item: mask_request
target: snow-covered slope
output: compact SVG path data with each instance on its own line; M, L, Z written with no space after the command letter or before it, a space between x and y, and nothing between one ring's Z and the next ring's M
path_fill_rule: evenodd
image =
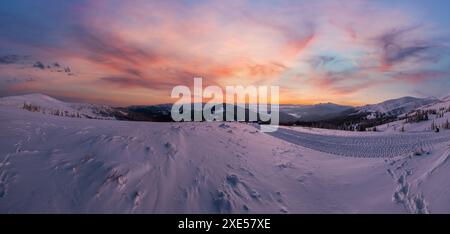
M22 107L24 103L27 103L43 107L43 108L68 109L67 104L54 98L48 96L43 94L37 93L33 93L35 94L30 94L18 96L13 96L0 98L0 104L3 105Z
M252 125L240 123L159 123L116 121L59 117L30 112L19 108L0 106L0 204L0 213L349 213L405 213L450 212L450 179L450 166L449 153L450 131L443 131L433 136L410 133L394 134L387 133L361 134L354 133L350 136L334 134L304 132L300 129L288 129L269 135L260 132ZM422 149L417 149L426 138Z
M429 104L436 102L437 100L433 98L424 98L406 97L402 97L404 98L393 99L385 101L381 103L370 105L363 106L358 108L361 112L375 112L384 113L393 116L397 116L402 114L407 113L420 107Z
M427 132L433 131L432 126L434 126L441 129L445 128L447 124L450 120L450 96L439 100L437 100L430 104L424 105L416 109L410 111L405 115L399 116L403 119L397 121L377 126L377 131L384 131L393 132L398 131L420 132L429 131ZM412 116L417 115L418 112L427 112L428 120L417 122L408 122L405 118L408 116Z
M450 109L450 95L430 104L422 106L423 107L421 107L417 109L426 110L437 110L446 109Z
M51 97L43 94L36 93L34 94L29 94L25 95L17 96L6 97L0 98L0 105L7 106L12 106L21 108L25 108L32 111L47 114L63 116L86 118L105 119L114 119L112 112L113 111L111 107L103 105L99 105L79 103L66 103Z

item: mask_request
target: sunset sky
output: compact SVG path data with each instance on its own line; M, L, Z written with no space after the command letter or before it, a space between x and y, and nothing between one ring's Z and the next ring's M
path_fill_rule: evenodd
M434 96L438 97L450 93L450 0L387 0L273 1L217 1L195 0L171 1L143 1L99 0L93 1L29 0L2 0L0 6L0 96L37 92L45 93L65 100L122 105L167 103L177 101L170 98L171 89L177 85L193 85L193 77L203 77L205 85L279 85L282 103L308 104L326 102L355 105L377 102L406 95L419 97Z

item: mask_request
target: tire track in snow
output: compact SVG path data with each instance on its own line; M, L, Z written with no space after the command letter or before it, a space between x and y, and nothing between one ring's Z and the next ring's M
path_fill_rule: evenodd
M450 134L444 132L440 134L432 133L411 133L384 135L362 136L339 136L305 133L293 130L280 128L275 132L269 134L280 139L308 148L318 151L337 155L353 157L367 157L371 158L405 156L417 149L431 150L436 144L440 144L446 142L450 142Z

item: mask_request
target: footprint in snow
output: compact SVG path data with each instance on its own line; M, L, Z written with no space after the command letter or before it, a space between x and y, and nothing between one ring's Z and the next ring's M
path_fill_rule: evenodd
M135 208L139 207L142 197L143 194L139 191L136 191L133 196L134 198L134 208Z
M0 198L3 198L6 193L6 191L4 190L6 190L4 185L2 184L4 183L0 183Z
M213 204L219 213L230 213L232 209L232 205L229 199L229 197L225 192L221 191L217 191L217 193L213 199Z
M281 169L294 169L296 168L294 164L291 162L285 162L287 163L282 163L278 165L277 166Z
M174 156L177 152L177 149L175 145L173 143L169 142L166 142L168 143L164 143L166 144L164 145L168 152L169 157L170 156Z
M280 208L280 212L282 213L286 213L284 214L288 213L288 211L285 207L281 207L283 208Z
M149 155L147 154L153 154L154 152L154 151L153 147L149 146L147 146L144 148L145 154Z
M219 125L219 128L227 129L231 127L230 126L224 123L223 123Z
M250 196L251 194L251 197L255 199L259 199L261 196L256 190L252 190L254 191L251 191Z
M227 175L226 179L228 183L234 186L236 186L239 182L239 177L238 179L237 175L231 174L232 175Z

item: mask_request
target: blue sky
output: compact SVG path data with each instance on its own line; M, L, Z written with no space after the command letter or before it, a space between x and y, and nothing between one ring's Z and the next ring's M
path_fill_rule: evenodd
M170 91L175 85L191 85L194 77L203 76L205 85L279 85L282 103L308 103L331 102L354 105L373 103L402 96L443 96L450 92L450 57L449 53L450 23L450 1L441 0L423 1L418 0L372 1L367 0L277 1L208 1L204 0L162 1L141 0L133 1L96 1L19 0L0 2L0 25L3 31L0 35L0 90L3 95L40 92L68 99L121 105L171 102ZM46 66L36 66L37 61Z

